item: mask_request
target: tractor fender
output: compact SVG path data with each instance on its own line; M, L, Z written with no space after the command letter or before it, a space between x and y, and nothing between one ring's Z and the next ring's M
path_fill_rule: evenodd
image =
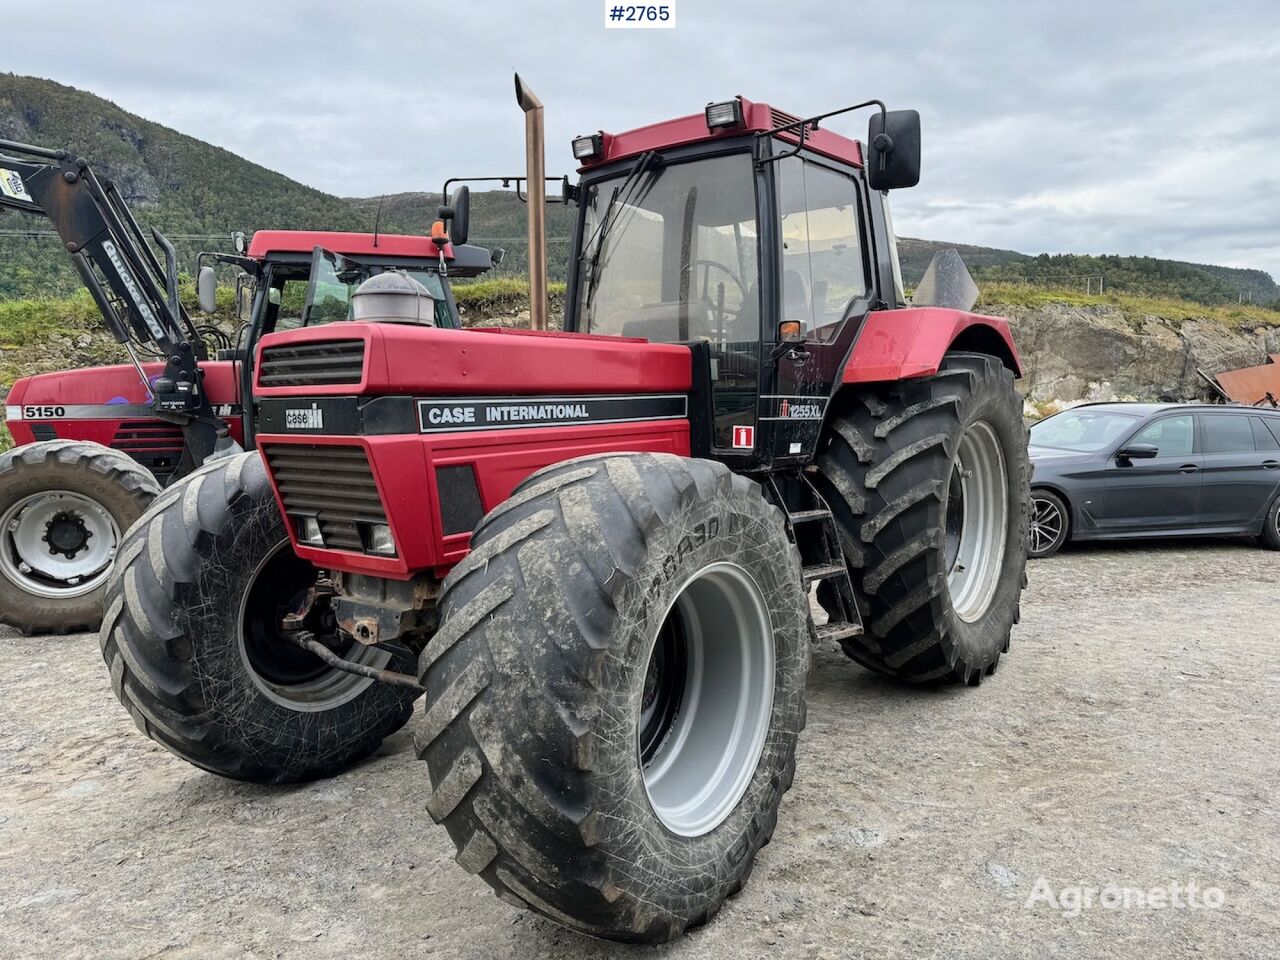
M922 307L871 312L867 317L842 372L841 382L845 384L893 381L931 376L937 373L946 352L957 350L989 354L996 357L1018 377L1022 377L1022 365L1006 319L944 308Z

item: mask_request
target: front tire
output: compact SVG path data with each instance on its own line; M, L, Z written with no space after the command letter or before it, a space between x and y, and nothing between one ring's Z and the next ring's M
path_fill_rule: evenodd
M773 831L782 794L792 783L796 742L804 721L803 696L811 629L798 561L779 511L765 501L756 485L715 462L639 453L573 460L534 474L476 528L470 555L448 575L441 600L442 626L420 658L429 705L417 739L433 788L426 807L457 843L459 864L486 880L504 900L596 937L643 943L662 942L707 919L746 881L757 852Z
M1047 490L1033 490L1031 495L1028 557L1035 559L1053 556L1064 546L1069 537L1069 514L1065 502L1057 495Z
M994 670L1019 617L1020 594L1025 583L1030 469L1021 401L1013 386L1013 374L996 359L983 354L949 353L935 376L848 392L832 415L825 448L819 454L817 480L834 514L867 631L841 643L849 657L875 671L912 682L957 680L975 685ZM818 598L826 604L830 599L822 588Z
M0 455L0 620L28 634L96 629L100 622L106 583L119 548L122 533L139 517L161 489L153 475L129 456L99 444L85 441L55 440L24 445Z
M371 753L410 718L416 693L331 668L279 635L283 615L300 607L317 578L317 569L294 555L259 454L253 452L213 462L167 490L126 535L117 568L108 586L100 643L116 694L143 733L189 763L225 777L263 783L291 782L333 775ZM416 658L402 646L384 650L364 647L339 632L322 602L313 607L306 626L337 653L376 667L411 673Z

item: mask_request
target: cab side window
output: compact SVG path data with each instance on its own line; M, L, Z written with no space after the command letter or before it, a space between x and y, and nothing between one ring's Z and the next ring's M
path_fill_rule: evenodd
M853 179L815 163L796 158L780 161L778 186L782 237L782 308L780 320L801 320L809 339L828 342L837 335L852 303L867 296L868 288L857 186Z
M1194 446L1193 419L1191 415L1180 415L1163 418L1148 425L1139 431L1130 442L1136 444L1152 444L1158 447L1158 457L1188 456L1193 452Z

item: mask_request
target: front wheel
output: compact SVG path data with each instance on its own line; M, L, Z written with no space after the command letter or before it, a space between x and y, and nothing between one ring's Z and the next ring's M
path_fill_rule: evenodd
M817 480L834 514L867 631L842 642L847 655L873 670L914 682L956 679L973 685L993 671L1017 621L1027 554L1030 467L1021 401L1013 386L1013 374L996 359L982 354L950 353L934 376L845 393L833 413L819 458ZM822 587L818 597L825 605L830 599Z
M707 919L746 881L758 850L772 835L782 794L791 785L797 739L804 722L804 687L811 629L799 564L779 511L764 500L758 486L715 462L639 453L574 460L534 474L481 523L472 538L472 553L445 578L441 627L420 658L428 706L417 740L433 787L426 808L458 844L458 863L487 881L503 899L593 936L644 943L662 942Z
M23 445L0 456L0 621L17 627L25 633L64 632L98 627L106 584L119 548L122 533L138 518L161 489L153 475L125 454L93 442L55 440Z
M1056 554L1067 541L1069 534L1069 514L1065 503L1058 495L1046 490L1033 490L1031 496L1028 554L1029 558L1044 558Z
M387 736L407 723L416 693L333 668L288 641L281 632L284 616L306 610L305 628L341 656L377 668L411 673L416 658L405 647L367 648L340 631L324 598L312 593L319 571L294 555L258 453L249 453L212 463L165 492L125 537L117 570L109 583L100 642L116 694L144 733L187 762L225 777L258 782L286 782L332 775L374 751Z

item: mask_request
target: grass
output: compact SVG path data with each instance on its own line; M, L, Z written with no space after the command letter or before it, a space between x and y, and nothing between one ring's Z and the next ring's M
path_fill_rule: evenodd
M528 279L517 277L505 277L455 284L453 292L460 309L466 318L503 316L516 313L529 308ZM553 282L548 285L549 300L554 314L562 305L566 287L563 282Z
M1036 287L1010 283L986 282L980 284L981 295L976 309L997 312L1000 305L1033 308L1054 304L1085 307L1096 306L1109 306L1117 308L1133 321L1143 316L1153 316L1167 322L1176 329L1185 321L1207 319L1233 330L1280 326L1280 311L1252 304L1232 304L1210 305L1176 299L1120 293L1092 295L1073 290Z

